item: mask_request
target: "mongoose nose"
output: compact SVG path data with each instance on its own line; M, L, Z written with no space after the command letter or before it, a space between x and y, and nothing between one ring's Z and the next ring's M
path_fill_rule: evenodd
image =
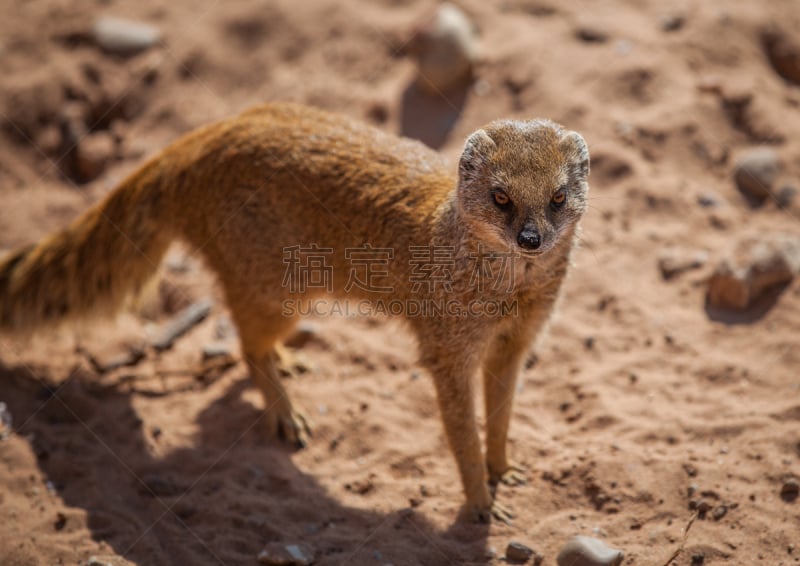
M535 250L539 248L541 244L541 237L537 231L529 229L523 229L518 236L518 242L521 247L528 249Z

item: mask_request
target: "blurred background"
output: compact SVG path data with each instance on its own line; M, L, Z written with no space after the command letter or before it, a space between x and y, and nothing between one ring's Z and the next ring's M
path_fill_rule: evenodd
M390 320L310 320L297 344L311 367L287 384L318 425L312 447L295 455L261 441L256 430L260 400L250 389L223 302L199 260L177 247L165 263L155 306L107 323L30 340L0 339L0 399L5 430L0 455L0 564L93 563L98 564L253 564L264 545L303 542L320 564L500 564L509 541L522 541L552 564L561 545L572 534L589 534L626 551L625 564L795 564L800 553L797 489L800 472L800 197L800 11L796 2L654 1L462 0L453 5L424 0L125 1L1 0L0 45L0 252L31 243L73 220L146 159L189 130L267 101L286 100L322 107L419 140L456 161L466 135L492 119L548 117L584 134L592 151L591 204L558 317L525 371L512 424L512 455L528 467L528 485L498 492L518 515L513 526L451 526L461 497L429 382L416 368L412 338ZM149 341L155 329L208 295L216 299L206 317L167 352L153 353ZM231 363L208 368L203 351L220 346Z

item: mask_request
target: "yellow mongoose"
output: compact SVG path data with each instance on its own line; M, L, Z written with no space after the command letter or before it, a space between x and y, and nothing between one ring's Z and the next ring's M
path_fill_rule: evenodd
M266 404L270 432L302 447L309 432L307 421L289 400L276 369L278 342L292 329L297 317L286 311L286 301L298 295L288 284L287 251L306 246L325 251L326 285L307 286L304 297L326 293L370 302L390 296L394 302L445 301L450 305L470 305L470 311L452 310L405 317L418 337L421 363L432 373L447 438L456 458L467 501L461 516L475 520L508 519L508 511L494 502L489 487L500 481L514 482L522 477L506 456L506 442L516 378L530 344L550 315L569 264L579 221L587 205L588 148L582 137L549 121L496 121L468 136L456 176L437 153L417 142L401 139L343 117L299 105L269 104L190 133L139 168L105 199L61 231L0 261L0 332L25 333L55 322L116 310L153 275L170 242L178 238L199 249L219 279L240 334L242 351ZM389 250L378 288L352 284L352 250ZM484 461L474 407L474 376L482 374L485 392L487 447ZM501 315L472 308L501 298L515 310ZM421 265L420 250L438 253L437 265ZM491 284L477 280L487 273L495 277Z

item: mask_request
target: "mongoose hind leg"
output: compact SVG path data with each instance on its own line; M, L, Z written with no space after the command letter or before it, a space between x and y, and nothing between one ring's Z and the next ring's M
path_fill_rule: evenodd
M246 317L238 316L234 313L240 333L243 354L247 362L251 377L264 398L266 430L269 435L283 440L294 447L301 448L307 446L311 432L311 423L302 413L294 407L288 394L282 383L279 369L280 357L278 340L290 329L294 321L290 318L282 317L280 313L266 314L260 313L258 317L251 313Z
M311 424L309 419L300 411L294 407L287 392L281 383L280 373L278 369L278 353L273 349L268 352L257 357L245 354L252 379L262 394L265 404L265 413L266 431L269 436L278 438L297 448L303 448L308 445L311 434Z
M308 360L306 356L301 353L292 350L277 341L274 348L278 358L277 366L281 374L287 377L296 377L300 374L314 370L314 365Z

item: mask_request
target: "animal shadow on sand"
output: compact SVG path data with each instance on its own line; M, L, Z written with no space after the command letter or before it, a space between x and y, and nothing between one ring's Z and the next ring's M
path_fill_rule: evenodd
M763 318L777 303L780 297L790 285L787 283L773 286L747 308L741 311L737 311L720 307L711 306L707 300L705 306L706 313L710 320L717 322L723 323L730 326L752 324L757 322Z
M197 435L189 445L161 456L154 455L153 436L134 410L135 394L99 387L87 376L75 375L60 386L33 374L29 367L0 365L0 396L14 416L16 435L29 439L40 467L66 505L85 510L93 539L108 543L116 553L137 564L158 565L257 564L256 556L267 542L305 542L315 550L317 565L383 564L408 565L486 564L487 526L456 523L444 532L436 530L416 509L401 509L387 514L348 507L331 497L313 476L300 471L292 462L291 453L276 442L265 440L262 429L253 425L259 418L259 410L241 397L250 382L245 377L231 382L224 395L212 402L197 418Z
M414 80L407 86L403 93L401 101L400 133L404 136L419 140L434 149L440 149L446 142L451 132L461 115L469 93L470 83L456 85L444 92L434 94L423 91Z

